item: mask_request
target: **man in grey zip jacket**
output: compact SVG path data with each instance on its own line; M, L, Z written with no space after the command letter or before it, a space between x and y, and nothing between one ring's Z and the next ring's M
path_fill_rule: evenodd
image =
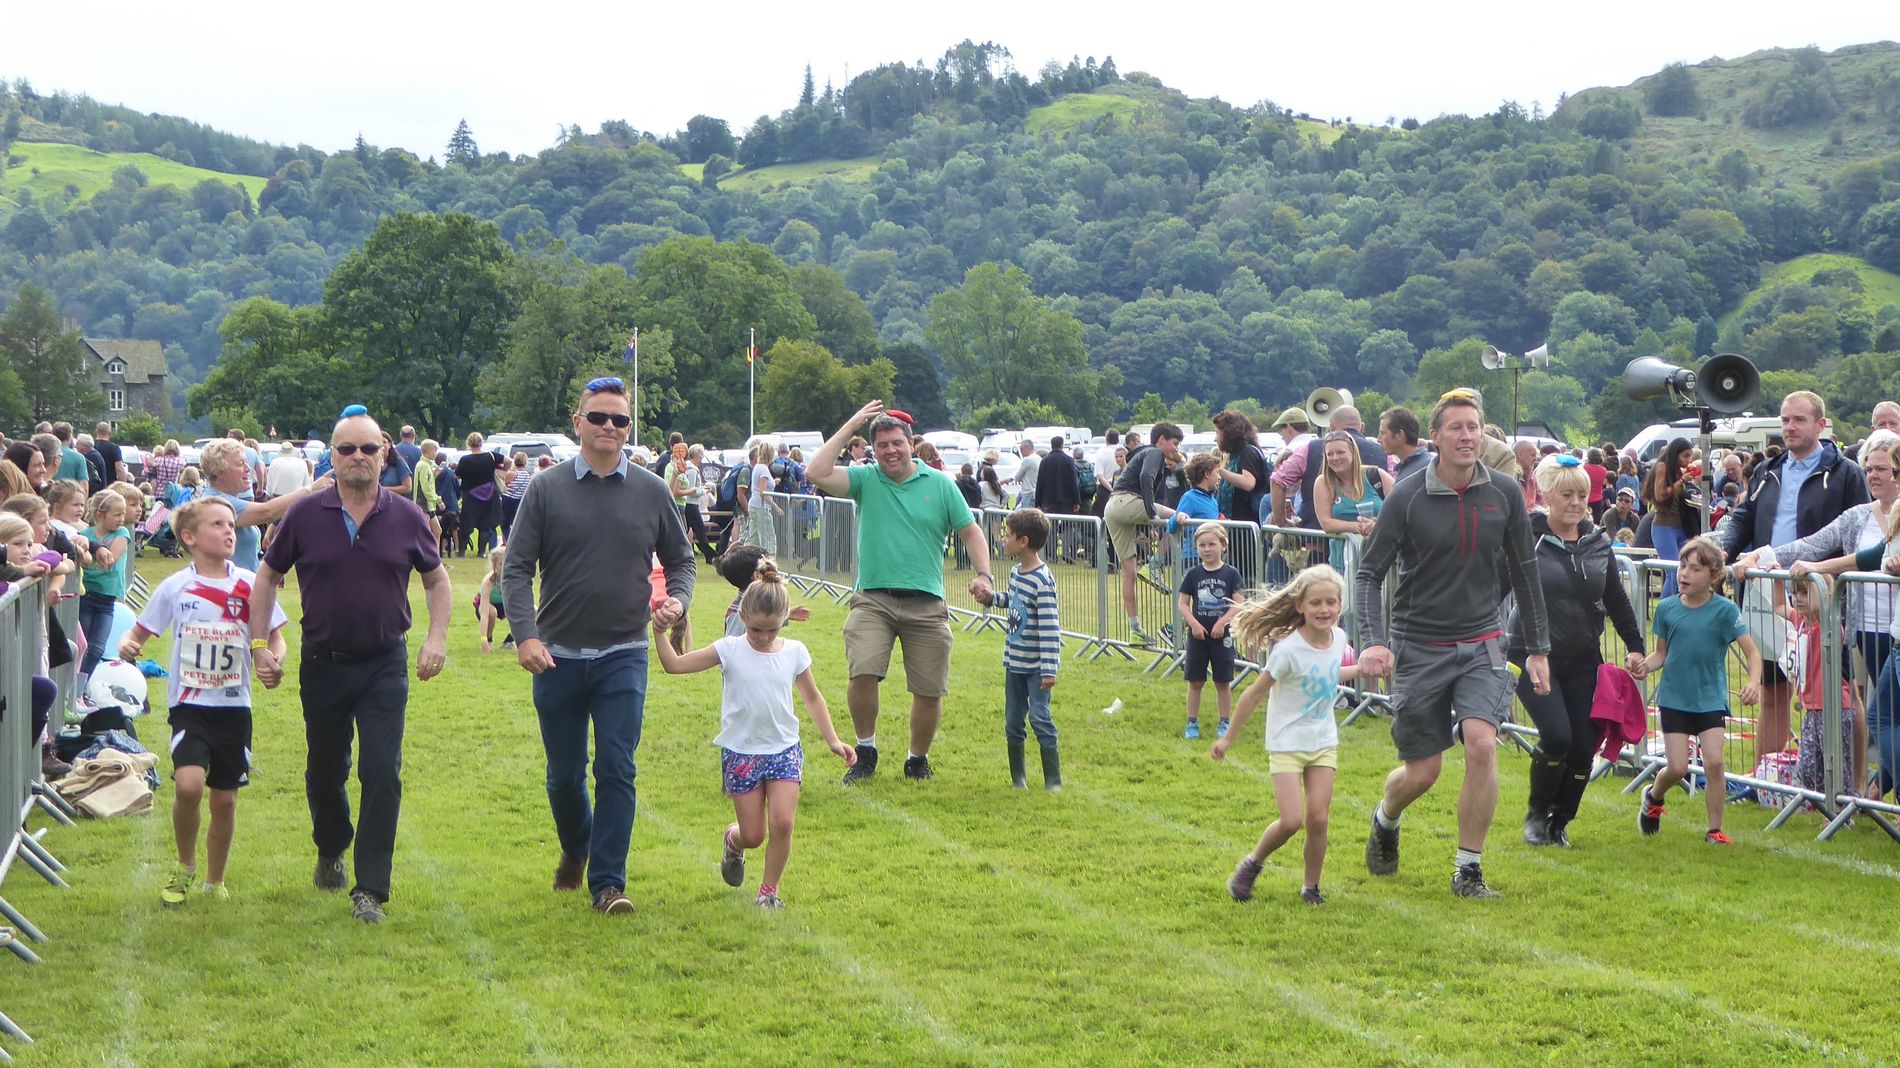
M1393 674L1393 736L1402 764L1390 773L1367 840L1367 866L1374 876L1397 873L1399 824L1404 809L1433 787L1455 735L1465 742L1465 776L1458 803L1458 846L1451 885L1455 895L1470 898L1498 897L1484 882L1480 854L1498 803L1496 741L1513 689L1500 617L1499 570L1507 577L1521 612L1527 649L1525 669L1537 694L1549 692L1548 627L1541 584L1537 582L1528 517L1519 486L1478 463L1484 437L1482 410L1474 394L1456 390L1442 398L1432 412L1431 433L1438 455L1420 476L1400 483L1387 501L1360 560L1354 593L1362 676ZM1382 582L1395 560L1401 572L1389 627L1383 613Z

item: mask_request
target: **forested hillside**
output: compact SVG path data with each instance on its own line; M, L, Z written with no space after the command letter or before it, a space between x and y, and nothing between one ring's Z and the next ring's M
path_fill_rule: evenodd
M884 385L933 422L1087 422L1243 401L1274 409L1323 384L1427 403L1451 383L1482 380L1476 349L1553 346L1552 368L1523 376L1524 412L1572 434L1620 435L1654 415L1611 383L1631 355L1742 351L1768 371L1768 397L1833 378L1848 409L1900 391L1900 159L1900 45L1785 51L1669 68L1628 88L1583 90L1545 113L1507 101L1489 115L1322 122L1277 105L1197 100L1093 58L1021 75L1001 47L964 42L933 66L881 66L836 89L806 81L784 113L736 123L703 115L663 137L611 120L533 156L485 155L465 124L442 155L362 144L337 152L278 148L15 83L0 86L9 165L0 183L0 301L32 282L88 334L160 339L182 384L210 379L193 407L299 426L335 398L294 405L299 384L358 363L395 406L439 433L550 418L571 376L618 357L629 328L640 326L648 425L724 441L744 431L747 327L758 329L763 415L810 425L855 391ZM411 298L392 291L404 233L479 265L464 281L484 292L457 335L377 336L378 314ZM269 179L255 197L233 180L176 184L126 165L95 192L35 184L29 159L51 139Z

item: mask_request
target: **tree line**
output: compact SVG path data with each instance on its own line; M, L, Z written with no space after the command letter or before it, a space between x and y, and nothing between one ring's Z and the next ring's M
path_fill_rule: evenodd
M1016 82L1000 48L971 45L937 63L869 71L829 97L807 84L795 105L856 119L880 159L871 175L756 193L686 176L681 159L746 147L715 119L662 138L613 121L527 158L482 153L464 123L449 163L361 143L336 153L303 152L277 166L256 203L226 182L185 189L153 185L131 167L95 197L23 199L0 228L2 290L35 282L88 333L160 339L181 383L204 381L259 336L315 354L377 353L360 371L384 377L403 360L469 359L480 366L431 376L455 392L417 421L459 428L488 410L484 381L501 381L511 340L539 331L532 347L565 370L579 351L613 360L631 327L642 326L642 355L675 359L677 399L656 394L649 405L675 426L707 438L742 428L744 326L779 341L819 344L848 371L888 359L899 396L940 397L946 420L1005 419L1047 406L1081 422L1121 416L1152 393L1161 405L1285 402L1322 383L1395 399L1427 397L1478 340L1521 352L1549 339L1557 358L1524 378L1525 412L1570 433L1617 436L1657 414L1623 401L1613 379L1637 353L1688 361L1720 349L1743 352L1777 376L1889 375L1900 343L1900 309L1869 304L1852 273L1831 272L1736 305L1758 285L1764 265L1819 251L1845 252L1900 270L1900 155L1847 160L1817 192L1775 181L1769 161L1714 147L1656 163L1632 163L1629 139L1651 116L1769 99L1788 78L1819 78L1800 51L1737 102L1711 102L1694 67L1663 72L1642 94L1567 100L1548 116L1507 102L1491 114L1315 132L1278 105L1189 99L1145 75L1085 64L1044 71L1031 89L1093 92L1114 106L1098 118L1039 124L983 100ZM468 220L504 280L459 349L423 351L400 337L367 338L368 313L345 298L373 285L378 228L404 217ZM950 325L968 307L1026 310L1059 365L1087 371L1077 390L987 397L966 370L988 338ZM1881 77L1835 79L1836 127L1857 112L1869 137L1900 120L1900 56ZM692 270L715 291L736 276L784 282L732 284L744 305L697 303L660 282ZM256 323L259 298L308 321L291 330ZM991 374L1007 389L1026 389L1025 376ZM524 381L567 381L515 366Z

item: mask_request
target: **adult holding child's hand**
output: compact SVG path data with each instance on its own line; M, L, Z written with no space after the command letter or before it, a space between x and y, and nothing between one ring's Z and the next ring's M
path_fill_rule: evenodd
M989 547L980 527L950 476L914 460L910 424L876 400L868 402L817 449L807 468L807 478L824 492L858 502L859 581L844 628L849 685L848 702L856 734L856 763L843 778L848 785L874 776L879 758L876 737L880 684L888 672L892 651L901 642L911 706L910 747L904 770L906 777L926 780L933 774L927 755L940 721L942 699L948 689L952 638L944 596L943 565L945 536L955 533L979 571L968 590L979 601L994 594ZM867 427L876 464L840 467L839 455L860 427Z
M595 911L612 915L629 914L627 859L636 810L635 755L641 736L648 674L649 623L663 632L683 620L695 583L694 552L671 492L662 478L628 461L622 449L630 435L631 417L626 385L616 376L589 381L571 418L581 455L550 467L528 485L511 531L502 580L521 666L533 676L532 691L546 757L546 786L561 853L552 882L555 891L578 890L585 878ZM664 570L666 597L653 609L650 560L657 554ZM589 727L594 738L594 797L591 806L587 786ZM513 606L529 606L518 617Z

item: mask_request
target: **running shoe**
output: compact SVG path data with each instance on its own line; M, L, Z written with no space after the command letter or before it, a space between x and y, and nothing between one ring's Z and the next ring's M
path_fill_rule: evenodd
M385 919L385 911L382 903L371 893L361 890L351 892L353 918L368 924L378 924Z
M1659 832L1661 819L1666 813L1666 807L1655 801L1649 788L1645 787L1642 793L1638 816L1638 827L1644 835L1653 835Z
M1153 644L1153 638L1138 621L1131 619L1129 623L1129 631L1136 644L1145 645Z
M907 778L918 780L927 780L932 778L933 770L927 756L909 756L905 761L903 773Z
M1459 866L1451 880L1451 889L1455 896L1471 899L1494 899L1503 897L1500 893L1487 886L1479 864L1473 863Z
M1316 906L1325 904L1326 900L1318 887L1305 887L1301 890L1300 897L1303 902L1309 905Z
M1263 870L1263 866L1248 856L1241 859L1227 885L1228 892L1235 901L1244 902L1251 899L1255 882Z
M1366 852L1366 864L1369 873L1375 875L1395 875L1399 865L1399 828L1385 829L1378 823L1376 814L1372 817Z
M728 886L739 887L745 879L745 861L743 852L733 848L732 840L738 829L738 824L730 824L722 838L723 854L720 868L723 879Z
M783 901L774 893L760 893L755 900L755 906L762 909L778 910L784 908Z
M200 890L200 896L208 898L217 903L225 903L230 901L231 893L223 882L203 884Z
M595 897L593 907L597 912L608 915L628 914L633 912L635 907L632 901L626 896L621 888L610 886L600 891Z
M1720 830L1711 830L1705 833L1705 843L1713 845L1733 845L1734 843L1732 839Z
M184 904L196 878L195 869L188 868L176 864L161 890L161 902L168 906L175 906Z
M1183 738L1187 740L1198 740L1201 736L1198 720L1191 719L1186 722L1183 734Z
M1217 729L1217 739L1224 739L1228 731L1230 722L1228 718L1222 718L1218 720Z
M854 747L858 758L856 763L848 768L842 779L843 785L849 786L872 778L875 774L878 761L878 751L876 747L859 744Z

